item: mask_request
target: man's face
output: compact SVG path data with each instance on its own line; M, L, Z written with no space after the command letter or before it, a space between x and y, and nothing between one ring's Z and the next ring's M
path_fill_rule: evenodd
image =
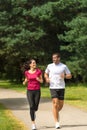
M60 57L56 56L58 55L53 55L52 57L53 63L58 64L60 61Z

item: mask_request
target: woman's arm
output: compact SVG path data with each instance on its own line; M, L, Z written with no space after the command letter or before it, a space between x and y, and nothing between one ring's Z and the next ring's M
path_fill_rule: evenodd
M27 82L27 78L25 78L23 82L23 84L24 86Z

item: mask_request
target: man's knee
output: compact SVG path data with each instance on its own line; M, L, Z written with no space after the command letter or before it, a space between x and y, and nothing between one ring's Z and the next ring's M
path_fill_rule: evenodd
M64 102L62 99L60 102L59 100L59 111L62 109Z
M59 105L57 101L53 101L53 107L58 108Z

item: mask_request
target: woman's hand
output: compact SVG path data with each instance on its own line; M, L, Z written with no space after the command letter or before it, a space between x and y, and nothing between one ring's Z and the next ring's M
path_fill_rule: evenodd
M23 84L24 86L27 82L27 79L25 78L24 82L23 80Z
M36 77L36 80L39 81L40 80L39 77Z
M40 82L40 83L44 83L43 82L42 74L40 77L36 77L36 80Z
M24 86L26 84L24 80L23 83Z

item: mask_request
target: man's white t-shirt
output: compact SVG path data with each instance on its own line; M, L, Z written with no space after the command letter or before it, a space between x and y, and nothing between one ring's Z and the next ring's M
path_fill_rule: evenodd
M50 89L64 89L65 87L65 83L64 78L63 78L59 75L64 74L70 74L70 71L66 65L62 63L54 64L56 63L52 63L48 65L45 71L45 74L46 72L49 76L50 82L50 87L49 85Z

